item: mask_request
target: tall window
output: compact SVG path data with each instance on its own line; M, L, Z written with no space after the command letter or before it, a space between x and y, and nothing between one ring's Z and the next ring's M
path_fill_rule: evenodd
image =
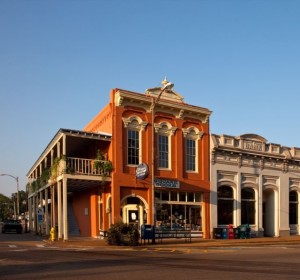
M171 156L172 156L170 152L171 150L171 136L173 136L177 128L172 126L170 123L166 122L162 122L158 124L156 122L154 125L156 134L157 133L158 133L157 142L157 148L158 164L158 168L172 169L171 168Z
M298 195L296 191L291 191L289 194L289 224L298 224Z
M253 189L251 188L243 188L241 191L241 223L244 224L255 224L255 193Z
M158 142L159 158L158 162L159 168L169 168L169 147L168 140L169 142L169 137L164 135L159 135L158 138Z
M198 144L202 137L204 133L204 132L195 127L190 127L188 128L182 128L184 139L185 137L185 170L188 171L197 172L198 170Z
M189 171L196 171L196 141L191 139L186 139L186 170Z
M128 164L131 165L138 165L139 163L139 132L134 130L128 129Z
M142 144L140 140L141 139L141 135L148 123L142 120L140 117L136 116L132 116L128 118L122 118L124 126L124 127L127 131L127 164L130 165L138 165L141 161L141 154ZM123 144L126 145L126 142Z
M222 186L218 188L218 225L224 225L233 224L233 189L229 186Z

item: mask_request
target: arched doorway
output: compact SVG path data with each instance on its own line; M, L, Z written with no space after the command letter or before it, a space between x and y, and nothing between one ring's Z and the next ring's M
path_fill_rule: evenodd
M265 189L263 193L263 220L264 236L272 237L276 235L276 225L275 227L276 222L275 218L276 216L275 209L276 211L275 202L275 191L272 189Z
M121 213L122 221L127 224L134 224L138 226L139 229L142 224L146 224L147 220L147 217L145 203L142 199L137 196L128 196L123 199L121 203Z

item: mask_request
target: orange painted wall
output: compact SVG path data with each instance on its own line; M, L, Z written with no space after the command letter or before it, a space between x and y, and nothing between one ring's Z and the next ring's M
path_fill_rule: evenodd
M71 198L72 208L73 206L73 212L75 216L80 231L80 235L84 237L85 236L94 236L98 235L97 230L97 217L94 216L97 215L96 198L95 191L88 191L84 192L74 193ZM87 208L87 213L86 211Z
M104 107L104 109L99 112L86 126L83 130L86 131L92 132L96 132L98 133L99 131L108 133L112 133L112 113L111 104L108 104L108 105Z

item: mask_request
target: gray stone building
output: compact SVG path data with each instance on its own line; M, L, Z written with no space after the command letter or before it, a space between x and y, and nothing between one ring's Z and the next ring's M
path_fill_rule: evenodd
M253 233L257 236L285 236L299 234L299 208L300 180L300 148L291 148L272 143L268 143L266 139L256 134L245 134L237 137L233 136L211 134L211 233L213 233L215 228L224 228L231 224L236 227L242 224L249 224Z

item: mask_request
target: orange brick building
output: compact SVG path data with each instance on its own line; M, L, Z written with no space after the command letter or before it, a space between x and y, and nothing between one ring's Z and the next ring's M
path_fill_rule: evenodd
M112 90L110 97L110 103L83 129L86 131L111 133L112 139L109 156L113 163L114 169L112 173L111 184L103 194L105 200L108 204L102 208L107 210L103 214L104 228L109 227L109 221L114 222L121 220L127 223L152 224L168 227L186 227L196 230L203 231L204 237L209 237L209 203L210 199L209 164L209 117L211 112L206 109L185 104L182 97L171 89L158 87L147 90L145 94L136 93L119 89ZM142 179L137 178L137 167L145 167L141 170L146 173ZM164 87L169 81L163 80Z
M46 201L45 197L51 197L50 205L44 205L45 212L47 211L49 227L58 224L59 238L68 239L69 224L68 211L73 213L82 236L96 236L108 229L110 225L119 221L138 224L139 228L143 224L154 224L159 228L176 229L181 228L190 229L194 232L203 234L204 238L210 238L210 205L209 118L211 113L208 109L184 103L183 97L174 91L171 84L165 79L162 83L162 87L151 88L143 94L119 89L113 89L110 94L110 100L103 110L96 115L76 137L89 138L88 142L78 142L77 149L68 149L69 138L75 134L68 135L61 138L57 137L57 143L61 141L60 145L56 145L53 141L54 152L46 149L44 153L28 173L29 182L36 180L42 173L40 165L47 166L52 165L54 156L62 154L66 156L65 170L69 170L68 158L85 158L89 168L93 165L97 152L101 151L101 160L109 160L113 165L112 173L99 176L95 172L83 173L77 172L78 168L73 173L67 172L61 172L54 183L48 182L46 188L32 192L29 199L30 209L34 212L39 206L38 199ZM31 215L31 227L37 227L35 215ZM58 213L62 213L62 219Z

